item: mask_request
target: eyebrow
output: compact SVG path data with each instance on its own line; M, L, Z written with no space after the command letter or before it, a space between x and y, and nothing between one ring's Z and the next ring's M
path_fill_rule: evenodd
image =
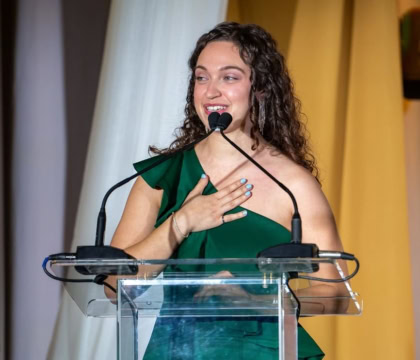
M235 69L241 72L245 75L245 71L241 68L237 66L233 65L228 65L221 68L220 67L220 71L228 70L233 69ZM206 71L207 71L207 68L201 65L197 65L194 70L198 69L202 69Z

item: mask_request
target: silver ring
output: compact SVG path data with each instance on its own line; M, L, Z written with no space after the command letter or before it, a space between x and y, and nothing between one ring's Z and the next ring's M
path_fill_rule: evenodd
M224 215L222 215L222 224L225 224Z

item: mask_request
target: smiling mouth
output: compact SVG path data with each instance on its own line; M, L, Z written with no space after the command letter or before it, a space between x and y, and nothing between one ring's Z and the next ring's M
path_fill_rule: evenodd
M206 113L209 114L213 112L217 112L220 113L224 112L227 108L227 106L223 105L207 105L205 106L204 106Z

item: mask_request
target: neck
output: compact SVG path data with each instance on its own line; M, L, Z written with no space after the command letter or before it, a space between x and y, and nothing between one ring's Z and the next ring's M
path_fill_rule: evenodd
M202 156L209 160L214 160L226 162L233 162L242 161L245 157L241 154L224 139L220 132L215 132L205 140L199 144L197 148ZM260 138L260 145L258 149L252 151L252 147L255 141L250 136L247 132L238 129L237 131L233 131L226 134L225 135L242 149L250 156L254 156L264 148L264 140Z

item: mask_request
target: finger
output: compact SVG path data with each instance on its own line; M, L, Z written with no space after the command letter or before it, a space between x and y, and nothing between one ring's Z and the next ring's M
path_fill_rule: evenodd
M232 273L230 271L226 270L222 270L217 273L210 276L210 278L220 278L218 277L227 278L232 278L234 277Z
M207 288L202 292L198 298L201 299L205 299L209 298L213 296L219 296L228 297L239 296L240 294L237 287L235 286L224 285L220 285L218 286L213 286L209 288Z
M223 216L224 222L225 223L231 222L245 217L247 216L247 210L245 210L232 214L225 215Z
M201 289L194 294L194 298L197 298L204 297L208 290L211 285L208 285L201 288Z
M201 290L200 291L200 292L194 295L194 298L203 300L212 296L220 295L221 290L214 286L207 286Z
M208 183L208 177L206 174L202 174L200 179L196 185L187 196L186 201L198 195L201 195Z
M251 191L247 191L247 192L237 198L230 201L221 206L221 209L222 213L225 213L235 208L243 203L253 196Z
M242 186L224 197L220 199L221 205L224 206L230 203L244 195L247 197L241 199L244 200L238 203L244 202L247 198L251 196L251 190L253 189L253 185L251 184L247 184L243 186ZM233 203L231 209L234 208Z
M215 195L217 199L221 199L227 195L231 193L239 188L243 186L247 183L247 179L243 178L219 190Z
M194 296L194 300L199 302L203 302L205 300L209 297L210 297L213 292L211 284L210 286L205 286L197 292Z

